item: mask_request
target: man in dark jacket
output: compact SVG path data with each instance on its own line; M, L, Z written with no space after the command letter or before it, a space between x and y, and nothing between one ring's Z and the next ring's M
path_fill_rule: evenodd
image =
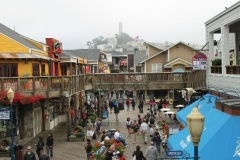
M43 151L45 150L41 150L40 153L40 155L39 160L50 160L49 156Z
M52 133L49 133L48 136L46 145L47 147L46 148L48 156L49 154L51 158L52 156L53 158L53 137ZM50 151L50 155L49 153Z
M24 156L24 160L36 160L36 156L35 155L31 150L31 146L28 146L27 149L27 151Z

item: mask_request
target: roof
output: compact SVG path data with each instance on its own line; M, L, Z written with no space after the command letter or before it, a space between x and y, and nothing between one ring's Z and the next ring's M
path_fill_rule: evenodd
M143 45L145 45L146 44L158 49L161 51L162 51L162 49L148 42L146 42L144 41Z
M22 37L21 36L20 34L11 29L4 25L0 23L0 33L1 33L12 39L25 46L32 49L41 50L41 49L31 43Z
M225 14L226 14L231 11L240 6L240 1L238 2L226 9L215 16L206 22L205 21L205 25L207 25L219 18L223 16Z
M190 65L191 67L192 65L192 63L188 62L189 61L182 59L184 58L177 57L173 59L165 64L164 63L164 67L166 67L179 60L185 62L185 63Z
M134 57L136 58L134 58L135 60L135 64L136 66L142 61L146 59L147 59L146 52L146 50L140 50L136 51L136 53Z
M169 47L162 51L161 51L158 53L143 61L140 63L143 63L152 58L162 53L175 46L181 43L182 44L194 50L196 49L187 44L181 41L179 41L179 42Z
M116 56L127 56L127 54L131 53L135 53L135 51L129 50L123 50L123 52L109 51L100 51L107 54L111 54L113 57Z
M67 52L68 51L62 51L62 54L60 54L60 58L76 58L76 56L72 54Z
M50 60L50 58L45 56L35 54L25 53L0 53L0 59L39 59Z
M99 59L99 55L100 51L99 49L78 49L74 50L63 50L63 52L65 52L69 53L74 56L78 57L85 58L88 60L97 60Z

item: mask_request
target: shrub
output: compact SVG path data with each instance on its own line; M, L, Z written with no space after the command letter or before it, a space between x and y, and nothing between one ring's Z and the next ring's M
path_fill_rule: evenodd
M77 126L73 129L75 130L79 130L80 133L84 133L84 131L83 127L79 126Z
M222 64L222 60L219 58L215 58L217 59L211 60L212 64L212 66L221 66Z

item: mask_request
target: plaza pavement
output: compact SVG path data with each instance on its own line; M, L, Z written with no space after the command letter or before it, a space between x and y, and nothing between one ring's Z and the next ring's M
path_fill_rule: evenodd
M26 152L27 145L28 146L32 146L32 151L36 152L36 148L35 145L38 141L38 137L41 136L44 138L44 142L46 143L47 136L49 132L53 133L54 141L53 152L53 156L50 160L86 160L86 154L85 150L83 146L85 142L70 142L66 141L67 138L66 123L62 123L50 131L44 131L40 133L36 136L33 138L24 139L19 141L19 144L24 146L24 152ZM137 106L134 112L131 108L127 113L126 108L126 104L125 106L125 110L121 110L119 114L119 121L117 122L113 113L109 115L109 126L103 126L103 129L106 130L114 128L119 128L121 133L122 133L127 142L128 146L124 151L124 155L126 158L128 160L132 159L132 154L136 147L136 145L140 145L143 152L145 155L146 148L150 145L150 141L148 137L148 141L146 146L142 140L140 140L139 134L137 137L136 143L132 144L133 140L132 139L132 134L129 138L128 136L128 132L126 128L125 124L127 117L130 117L132 121L137 119L138 114L139 114ZM144 107L144 113L140 113L141 117L143 117L146 112L147 108L149 108L149 104L145 104ZM10 156L6 158L0 158L0 160L10 160ZM166 106L172 110L173 111L177 111L174 109L172 109L172 105L171 105ZM160 118L156 116L155 122L156 120L156 122L160 120ZM106 124L107 120L103 120L103 125ZM94 144L96 141L91 142ZM45 146L44 149L45 151Z

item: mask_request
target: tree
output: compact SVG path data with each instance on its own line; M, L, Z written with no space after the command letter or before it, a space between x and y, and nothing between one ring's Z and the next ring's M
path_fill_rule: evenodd
M133 38L131 37L126 33L121 33L120 35L116 34L115 35L117 39L117 43L118 45L125 44L128 42L133 41Z
M100 37L95 38L92 40L93 44L93 48L97 48L97 45L106 44L107 44L107 39L102 36L98 36Z

